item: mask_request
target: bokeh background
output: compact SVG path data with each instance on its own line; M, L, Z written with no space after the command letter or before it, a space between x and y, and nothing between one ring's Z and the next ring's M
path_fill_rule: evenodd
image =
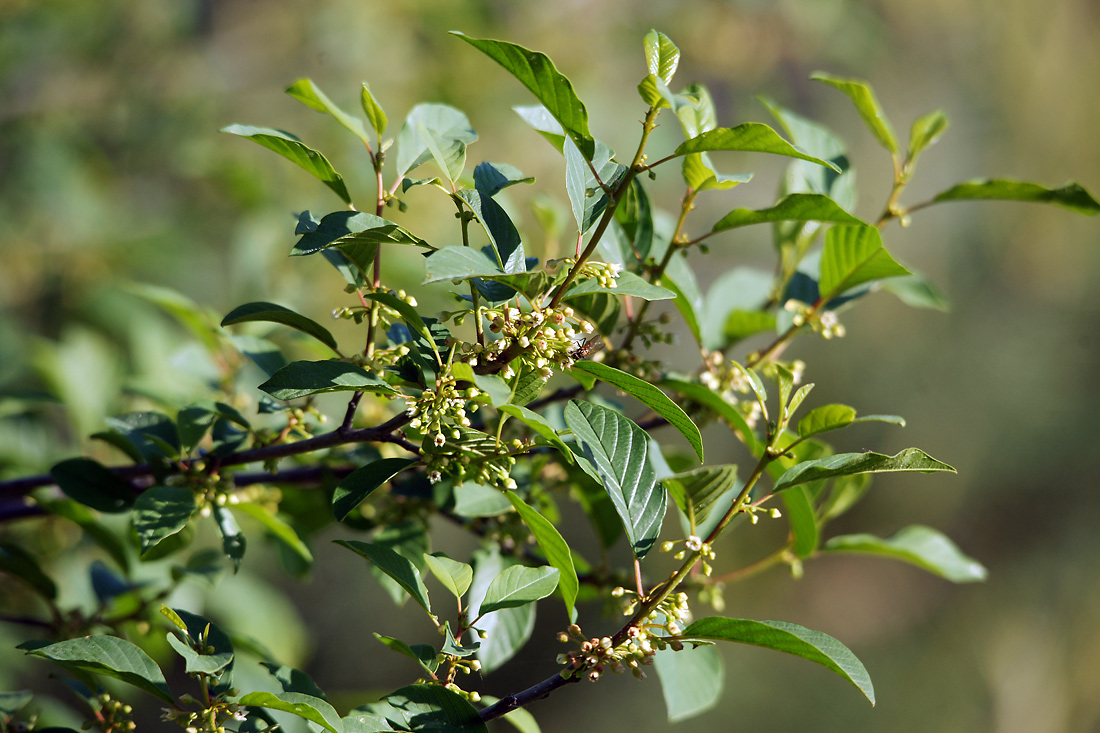
M284 160L217 129L235 122L285 128L328 155L360 201L371 195L369 166L353 136L280 92L306 75L349 110L364 79L386 109L395 135L408 108L421 100L446 102L465 110L482 137L469 157L518 165L566 207L560 158L509 111L532 100L517 83L446 30L510 40L549 53L589 105L594 134L621 151L632 150L642 109L634 88L645 72L640 39L651 26L667 33L684 51L676 84L699 80L711 87L723 125L770 120L753 96L762 93L827 124L848 141L863 195L856 214L873 220L888 193L890 166L842 95L807 79L817 69L870 80L903 139L913 118L941 107L953 121L947 135L927 153L905 199L912 204L964 178L1013 177L1058 186L1070 178L1100 192L1100 6L1091 0L651 0L560 0L554 3L339 0L2 0L0 18L0 390L10 398L0 419L0 477L36 472L89 447L82 437L100 428L103 416L146 404L187 404L207 377L177 326L133 291L132 282L168 286L221 315L249 300L276 300L318 317L343 302L336 277L323 261L287 260L295 212L337 210L332 193ZM911 522L937 526L990 568L988 583L958 587L910 568L869 559L841 558L811 562L802 581L776 571L729 589L727 614L793 621L840 637L867 664L879 695L875 710L835 676L802 661L750 648L726 648L726 694L717 710L675 727L759 731L1100 731L1100 452L1096 446L1100 364L1099 222L1041 205L946 204L915 214L911 228L888 227L885 240L898 257L937 280L953 303L951 313L911 310L885 294L846 317L848 336L839 343L800 341L791 352L809 362L816 400L849 402L863 412L897 412L910 421L904 431L866 428L838 441L842 449L892 452L914 444L958 467L959 476L880 479L865 504L833 529L886 535ZM294 603L281 601L251 576L225 582L211 603L230 613L247 594L263 593L280 646L333 692L397 687L415 674L369 637L372 629L394 634L401 622L371 580L348 587L340 554L318 547L319 567L306 582L277 579ZM545 730L666 730L657 682L615 678L566 690L532 708ZM734 207L767 205L781 175L782 161L729 156L722 170L755 170L756 179L729 195L711 194L695 226ZM548 646L497 673L486 685L499 695L547 676L555 649ZM422 194L404 222L424 236L452 237L446 208ZM767 258L766 232L715 243L713 257ZM19 684L25 664L7 642L0 658L0 688ZM542 238L522 192L512 207L535 242ZM663 175L653 191L667 209L676 206L675 175ZM413 261L394 269L395 284L415 288L419 274ZM535 636L544 646L561 620L544 618ZM39 401L42 392L63 398L65 407ZM676 139L668 120L657 141Z

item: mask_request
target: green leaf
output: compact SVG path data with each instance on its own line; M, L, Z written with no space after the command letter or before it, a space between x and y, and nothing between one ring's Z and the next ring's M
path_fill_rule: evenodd
M892 537L883 539L869 534L844 535L832 538L825 543L822 551L869 554L896 559L916 566L956 583L978 582L986 579L987 571L979 562L967 556L947 537L935 529L919 525L912 525L901 530Z
M689 139L717 127L717 116L712 97L706 87L700 84L692 84L687 86L679 97L681 104L673 109L681 124L685 138Z
M696 527L706 519L715 505L716 500L736 485L737 466L730 463L712 466L705 466L664 478L663 482L669 493L678 506L691 521L692 527Z
M18 545L0 542L0 571L21 579L37 592L45 598L52 601L57 595L57 587L53 580L47 576L33 556Z
M66 495L84 505L105 513L117 513L127 511L135 500L134 491L130 484L96 461L83 458L76 458L63 461L53 466L50 470L51 477Z
M369 85L363 81L361 93L361 105L366 115L369 122L379 138L383 135L388 125L388 119L382 107L378 104L370 90Z
M640 559L652 549L664 518L666 501L664 488L657 483L655 474L648 459L649 442L647 434L631 420L613 410L591 403L572 400L564 408L564 420L575 435L584 454L595 467L624 525L634 553Z
M676 723L698 715L714 707L718 702L724 689L724 666L718 650L712 645L702 645L677 651L669 649L658 651L654 657L654 668L661 683L662 691L670 723Z
M798 557L807 557L816 550L820 540L820 532L810 493L806 486L798 486L779 493L785 507L785 512L793 539L792 549Z
M433 157L428 145L420 133L421 126L449 146L453 143L469 145L478 139L465 114L456 108L441 104L418 104L409 113L396 141L398 148L396 159L397 174L399 178Z
M153 486L142 493L134 502L132 520L134 528L138 536L140 552L143 556L167 537L175 534L185 527L196 510L195 494L187 487Z
M863 224L860 220L844 211L828 196L812 193L792 193L780 200L775 206L765 209L753 210L741 208L733 210L717 222L712 229L712 233L755 224L783 221L826 221L847 224Z
M237 523L232 513L226 508L215 504L212 508L212 512L222 537L224 553L234 565L234 572L238 571L246 549L246 540Z
M298 138L286 132L274 129L234 124L219 131L244 137L253 141L277 153L298 165L320 180L337 194L346 204L351 204L351 199L341 175L334 170L325 156L302 143Z
M822 82L839 90L851 100L860 116L879 142L895 156L899 152L893 129L871 88L866 82L835 77L823 72L812 74L811 79Z
M552 61L542 53L531 51L521 46L497 40L473 38L452 30L452 33L484 53L502 66L532 92L573 141L587 160L592 160L595 153L595 142L588 129L588 115L585 106L577 96L570 81L558 72Z
M767 401L767 393L763 383L756 370L731 361L731 365L739 371L745 376L760 405L765 420L768 420Z
M819 286L822 298L826 301L858 285L877 280L911 274L908 270L896 262L885 248L877 228L869 225L837 225L826 231L824 249L820 263Z
M292 692L275 693L265 692L251 692L237 701L242 705L259 707L286 712L314 723L333 733L344 733L344 726L337 711L325 700L304 693Z
M579 588L579 582L569 546L553 524L520 498L515 492L504 492L507 498L515 508L535 538L551 566L559 571L558 587L561 591L570 621L574 620L576 615L575 603Z
M694 273L681 251L673 255L658 284L671 290L676 294L674 303L698 343L703 344L700 320L704 307L704 300ZM596 323L602 333L610 333L610 328L604 328L602 323ZM616 312L615 323L618 321Z
M919 449L909 448L891 456L871 452L838 454L819 459L802 462L787 470L779 479L774 490L779 491L794 486L822 479L862 473L905 472L920 472L924 473L943 472L956 473L954 468L933 458Z
M235 505L236 509L260 523L268 532L301 559L307 566L313 562L312 553L294 528L260 504L249 502L245 502Z
M420 605L430 614L431 610L426 588L416 566L408 559L384 545L357 541L337 540L336 544L343 546L364 557L380 570L395 581Z
M336 487L332 501L333 516L339 521L343 521L351 511L380 486L388 482L400 472L419 462L415 459L385 458L368 464L357 469L343 479Z
M12 716L30 702L34 698L34 693L29 690L0 692L0 714L7 716Z
M376 301L398 312L412 330L424 339L436 353L438 359L438 351L432 334L427 325L420 315L416 308L391 293L374 292L376 293L364 293L363 297L368 300Z
M717 617L707 617L696 621L683 630L679 638L713 641L731 641L759 646L798 656L826 667L850 682L860 690L874 706L875 700L874 689L866 669L850 650L834 638L823 633L790 623L777 621L758 621Z
M840 404L831 404L815 408L800 419L798 425L798 433L800 437L804 438L821 433L846 427L855 420L856 412L854 408Z
M270 379L259 386L261 390L280 400L290 400L315 394L342 391L357 391L387 394L398 394L396 390L378 377L351 363L340 361L296 361L277 371Z
M680 50L665 34L651 29L644 37L643 42L647 65L649 72L660 78L665 84L669 84L677 68L680 58Z
M646 189L638 179L633 178L629 187L623 194L614 213L615 221L619 224L638 257L644 261L649 255L653 245L654 231L653 212Z
M476 627L484 632L486 637L477 651L477 656L483 665L483 671L487 674L498 668L514 656L530 638L535 626L536 604L532 603L519 607L502 609L482 617ZM507 567L516 564L514 560L501 556L497 545L491 545L489 550L482 550L474 553L475 576L468 597L469 616L474 619L480 615L479 607L491 582Z
M425 644L410 645L399 639L374 633L375 638L390 649L413 659L424 669L430 673L434 673L438 668L438 661L435 649L429 645Z
M551 594L557 587L561 571L554 567L544 567L532 568L521 565L515 565L506 569L491 582L479 607L479 614L483 615L496 610L519 607L534 602Z
M832 163L810 155L793 146L782 138L770 127L761 123L750 122L731 128L719 128L702 133L682 143L674 152L674 156L711 151L740 151L776 154L809 161L832 169L839 173L840 169Z
M311 79L304 78L297 81L286 90L287 94L297 99L312 109L328 114L337 120L343 126L369 145L369 138L361 120L348 114L342 110L329 99Z
M453 560L442 553L424 554L424 560L428 568L437 579L457 598L461 598L469 588L473 578L473 568L469 564Z
M434 733L488 733L488 729L481 720L476 709L464 698L440 685L419 684L401 688L383 698L399 717L395 722L410 730L427 731Z
M285 307L276 304L264 302L251 302L238 307L225 316L221 323L222 327L243 322L256 321L280 323L312 336L335 351L339 353L335 339L327 329L311 319Z
M337 248L351 259L354 264L365 274L373 265L373 254L375 245L388 243L426 247L432 247L408 230L389 220L366 212L339 211L325 215L314 229L300 231L301 237L291 250L292 256L305 256L330 248Z
M451 245L440 248L425 259L426 275L423 285L446 280L466 280L477 277L486 278L501 276L506 274L499 264L493 261L478 249L457 245Z
M20 645L28 654L55 662L64 667L110 676L145 691L170 704L174 703L174 698L159 667L148 655L133 643L116 637L97 635L68 640L32 649L24 645Z
M1071 182L1057 189L1050 189L1034 183L1003 179L985 179L961 183L936 195L931 201L936 202L970 200L1006 200L1054 204L1088 216L1093 216L1100 212L1100 203L1081 185Z
M822 526L845 513L852 507L865 495L871 484L871 474L858 474L854 475L837 477L831 482L827 499L819 506L818 514Z
M599 379L636 398L666 420L682 434L694 450L700 461L704 461L702 438L699 429L681 408L657 387L645 381L611 366L602 363L590 361L576 361L572 369L586 372Z
M579 297L596 293L606 293L614 295L628 295L650 301L671 299L677 297L674 292L666 288L651 284L637 275L628 271L624 271L619 273L615 281L615 286L610 288L602 286L594 279L586 279L571 287L563 297L563 300Z
M226 668L233 660L233 654L201 654L195 650L187 643L170 631L166 636L169 645L186 661L185 673L189 674L201 674L212 675L217 674Z
M566 162L566 187L575 219L582 234L588 231L598 220L611 201L610 192L620 183L627 171L626 167L613 160L614 152L605 145L597 141L595 145L595 152L591 159L591 168L575 144L570 140L563 143L563 152ZM598 179L592 172L593 167L599 175Z
M949 123L948 119L942 111L938 110L916 119L911 128L907 157L909 164L909 169L911 173L913 163L923 150L935 143L947 128Z

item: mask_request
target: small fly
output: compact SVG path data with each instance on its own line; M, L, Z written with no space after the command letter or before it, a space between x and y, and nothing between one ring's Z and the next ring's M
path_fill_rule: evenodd
M596 336L590 339L578 341L574 342L570 348L568 353L571 358L575 360L582 360L606 347L601 336Z

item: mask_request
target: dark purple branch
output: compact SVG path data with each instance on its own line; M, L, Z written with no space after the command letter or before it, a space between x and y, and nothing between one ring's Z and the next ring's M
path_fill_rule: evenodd
M566 685L580 681L580 677L563 678L560 674L556 674L551 677L521 692L505 696L496 703L479 711L480 718L484 721L488 721L504 715L512 711L549 696L555 690Z

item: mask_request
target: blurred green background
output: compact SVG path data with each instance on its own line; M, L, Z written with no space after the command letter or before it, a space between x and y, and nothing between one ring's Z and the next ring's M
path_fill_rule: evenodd
M701 80L716 98L721 125L770 120L753 96L762 93L831 127L848 141L863 195L856 214L873 221L888 194L891 167L842 95L807 79L815 69L870 80L903 139L914 117L942 107L953 126L923 160L904 201L914 203L962 179L994 175L1060 185L1070 178L1100 192L1100 6L1091 0L880 0L652 0L561 0L557 3L336 0L3 0L0 17L0 392L18 396L0 416L0 477L28 474L88 448L82 437L100 428L103 415L151 404L183 405L199 395L209 371L180 328L126 286L135 282L169 286L220 315L250 300L274 300L319 318L345 300L333 271L320 259L287 260L296 212L340 209L331 192L281 158L216 130L233 122L288 129L327 154L361 202L372 195L368 161L345 130L280 93L297 78L310 76L339 104L354 110L359 81L368 81L397 132L408 108L420 101L446 102L465 110L481 136L468 157L515 164L566 206L561 159L509 111L532 100L516 81L446 30L510 40L550 54L589 106L594 134L622 152L632 150L643 109L634 88L644 74L641 38L651 26L667 33L684 51L675 86ZM811 563L800 582L777 571L729 589L727 615L789 620L839 637L865 662L877 687L877 709L828 672L799 660L749 648L727 649L726 694L717 710L675 727L753 731L1100 731L1100 450L1096 449L1100 364L1098 223L1056 208L992 203L946 205L917 213L910 228L887 227L885 242L900 259L936 279L954 304L950 314L911 310L885 294L844 318L849 335L841 342L799 341L790 353L808 361L817 404L843 400L863 412L901 413L910 421L906 430L862 428L838 439L839 449L892 452L914 444L959 468L958 477L881 478L864 504L832 529L888 535L910 522L935 525L990 568L988 583L957 587L910 568L869 559L833 558ZM295 603L313 638L287 642L325 690L399 687L415 674L370 638L369 631L396 633L401 621L370 579L349 590L340 553L318 546L318 567L307 582L282 581ZM569 688L532 708L545 730L665 730L657 679L616 678ZM710 194L696 228L737 206L766 206L775 192L783 161L731 156L720 160L723 171L754 170L757 178L729 194ZM502 695L550 674L558 619L544 613L532 651L487 680L486 689ZM454 237L450 213L430 196L413 193L404 223L427 239ZM766 231L715 242L712 256L768 260ZM538 253L543 246L523 191L513 206ZM678 205L673 171L657 181L653 197L667 210ZM414 288L420 273L413 261L393 271L395 285ZM656 144L673 142L677 126L666 120ZM233 606L230 579L219 592L222 606ZM40 400L43 392L63 398L65 408ZM720 267L702 262L703 282ZM22 656L5 650L0 667Z

